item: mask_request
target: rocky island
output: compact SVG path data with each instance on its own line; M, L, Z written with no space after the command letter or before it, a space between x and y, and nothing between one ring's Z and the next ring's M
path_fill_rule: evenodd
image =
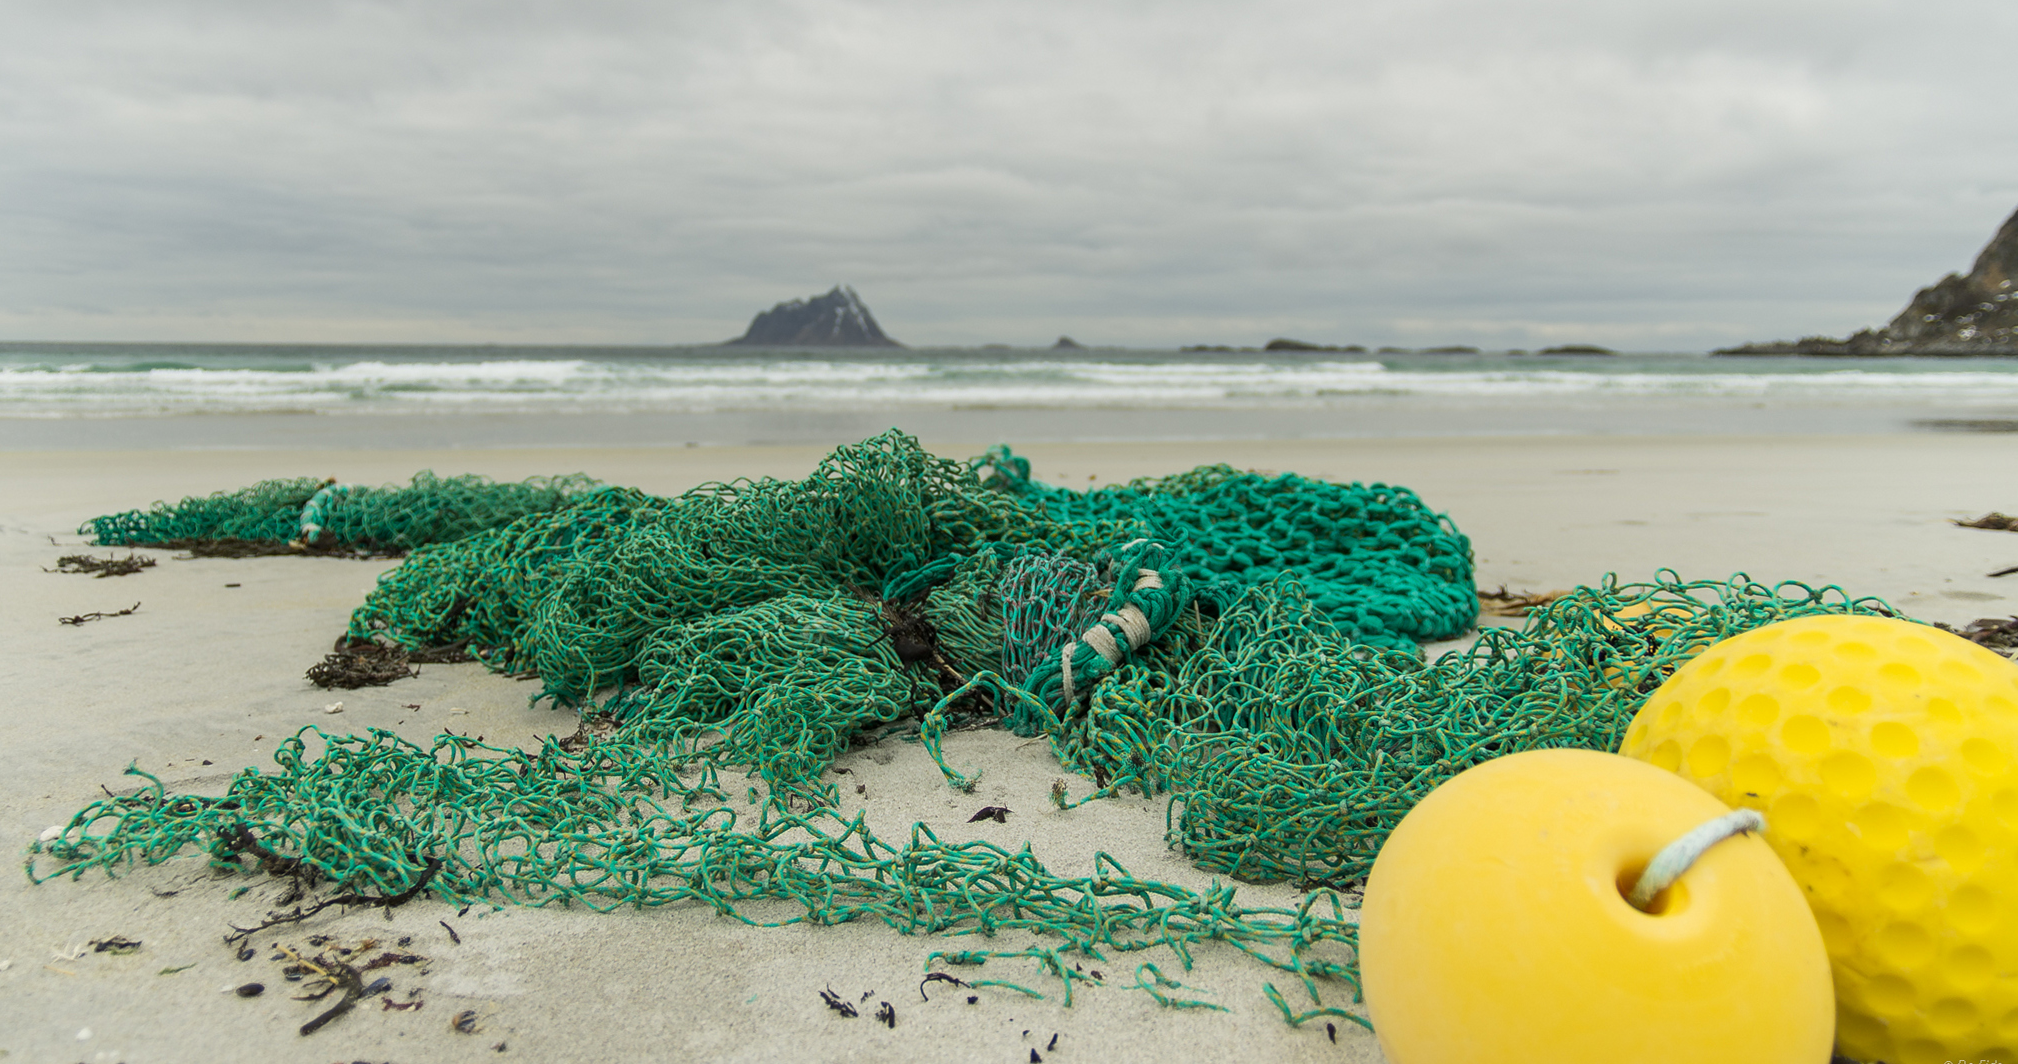
M821 346L901 347L900 343L885 335L869 310L851 287L837 286L824 295L780 303L755 315L744 336L725 342L730 345L786 347Z
M1363 353L1366 349L1363 345L1354 344L1341 346L1320 344L1288 338L1279 337L1269 341L1263 349L1267 351L1336 352L1353 353Z
M1791 342L1754 343L1713 351L1715 355L1944 356L2018 356L2018 291L2014 291L2014 280L2018 280L2018 212L2014 212L1980 253L1968 275L1950 274L1916 293L1904 310L1882 329L1864 329L1843 340L1818 335Z

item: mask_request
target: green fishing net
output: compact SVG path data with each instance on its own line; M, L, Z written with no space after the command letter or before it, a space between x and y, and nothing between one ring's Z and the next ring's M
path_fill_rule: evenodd
M1290 1023L1350 1012L1321 1002L1319 978L1358 990L1349 952L1357 930L1346 900L1401 817L1439 782L1487 759L1542 746L1614 749L1637 707L1675 668L1718 639L1783 618L1822 612L1890 614L1884 603L1797 584L1686 580L1665 571L1646 584L1605 580L1531 612L1522 628L1487 628L1472 648L1425 663L1416 642L1458 636L1477 620L1468 541L1406 489L1243 473L1221 466L1084 493L1041 485L1006 447L966 464L935 457L895 432L834 451L809 478L708 484L671 499L569 479L500 486L495 510L474 505L481 481L415 478L465 493L457 511L489 520L379 529L344 512L374 495L325 496L318 522L369 543L441 528L380 582L350 619L349 638L419 648L465 644L493 668L539 676L541 697L580 711L580 729L526 751L445 733L424 747L377 729L358 737L307 728L281 745L274 770L243 769L221 797L170 793L160 782L83 808L57 838L31 845L26 870L35 881L205 848L222 867L296 860L348 889L394 895L420 884L443 899L607 908L688 903L761 925L877 919L902 932L984 937L1024 929L1054 946L936 951L927 964L1024 960L1071 992L1087 976L1065 958L1168 949L1187 967L1198 943L1224 941L1299 979L1313 1006L1299 1013L1271 983L1265 995ZM944 758L950 728L988 724L1046 737L1060 761L1097 788L1066 808L1127 793L1165 799L1168 843L1205 870L1240 881L1293 883L1309 892L1297 908L1243 907L1230 884L1200 891L1137 877L1103 854L1090 877L1053 874L1030 849L938 840L923 824L884 838L860 815L845 817L826 768L852 745L897 737L923 743L953 788L972 788L975 776ZM92 522L103 543L254 528L220 519L225 499L273 509L256 527L285 535L285 499L306 507L323 482L298 480ZM1177 983L1143 960L1131 984L1169 1007L1220 1007L1167 994Z
M1097 530L1114 527L1174 547L1173 563L1193 580L1220 589L1223 595L1290 575L1308 591L1313 606L1349 637L1360 642L1403 649L1463 632L1477 616L1470 543L1447 518L1428 509L1409 488L1380 484L1335 484L1290 474L1271 477L1215 464L1170 477L1137 479L1125 485L1080 492L1031 481L1028 462L999 446L974 464L988 472L985 484L1034 503L1055 519L1101 539Z
M596 484L584 476L537 478L502 485L476 475L442 478L424 470L407 486L370 487L309 478L267 480L241 490L187 498L174 505L158 502L148 509L102 516L85 523L78 531L107 546L177 544L189 541L306 541L306 545L401 552L425 544L457 540L532 513L551 510Z

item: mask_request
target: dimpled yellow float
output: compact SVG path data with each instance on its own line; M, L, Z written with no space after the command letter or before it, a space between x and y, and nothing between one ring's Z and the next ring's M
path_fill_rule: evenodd
M1677 840L1732 813L1722 803L1668 773L1609 753L1558 748L1515 754L1481 764L1446 781L1409 812L1386 842L1370 875L1361 911L1360 960L1367 1007L1383 1051L1392 1064L1826 1064L1834 1028L1828 963L1814 919L1784 866L1755 834L1716 840L1642 911L1625 898L1646 866Z
M1621 752L1679 774L1728 804L1761 810L1769 823L1765 836L1808 897L1832 961L1838 1006L1838 1049L1852 1059L1905 1064L2018 1057L2018 854L2018 665L1941 630L1897 619L1827 615L1780 622L1719 642L1680 668L1645 704L1627 732Z

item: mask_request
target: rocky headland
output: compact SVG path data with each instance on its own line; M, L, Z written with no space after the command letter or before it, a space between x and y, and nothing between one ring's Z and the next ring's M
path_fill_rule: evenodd
M1752 343L1712 352L1717 355L1937 356L2018 356L2018 266L2018 212L2014 212L1980 253L1968 275L1950 274L1931 286L1919 290L1905 308L1883 329L1863 329L1845 339L1817 336L1789 342Z
M731 345L772 346L782 347L821 346L902 347L900 343L885 335L869 310L851 287L837 286L823 295L779 303L769 310L758 313L743 336L726 342Z

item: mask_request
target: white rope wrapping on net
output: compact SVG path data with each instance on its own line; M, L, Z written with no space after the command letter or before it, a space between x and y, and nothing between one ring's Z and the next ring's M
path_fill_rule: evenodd
M1152 628L1146 616L1138 606L1130 602L1118 611L1102 614L1101 623L1090 627L1077 639L1067 642L1061 650L1061 691L1067 706L1074 701L1075 691L1071 661L1076 648L1083 642L1099 654L1110 668L1119 664L1126 655L1113 635L1103 624L1112 624L1120 630L1128 645L1128 651L1138 650L1152 639ZM1139 568L1133 588L1136 592L1161 589L1163 585L1159 572Z
M1115 625L1120 628L1127 640L1131 650L1137 650L1149 642L1152 634L1148 619L1140 609L1133 604L1129 604L1116 613L1102 614L1101 621Z

